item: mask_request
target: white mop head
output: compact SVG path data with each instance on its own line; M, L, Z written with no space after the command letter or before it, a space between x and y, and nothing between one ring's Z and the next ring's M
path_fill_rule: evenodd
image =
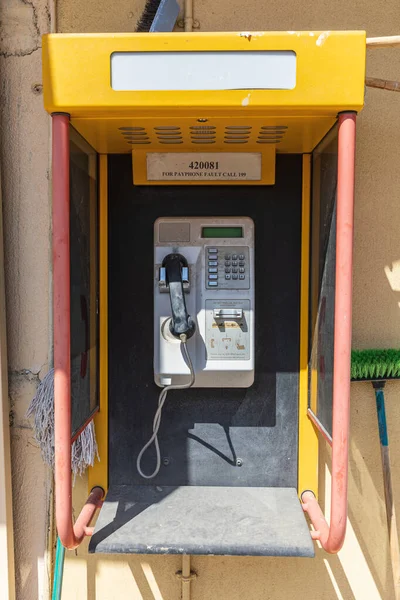
M54 470L54 369L51 369L46 375L40 383L27 411L27 417L34 416L34 437L40 448L43 461ZM88 466L93 466L95 457L99 458L94 426L93 420L85 428L76 440L72 445L71 468L74 475L74 480L77 474L82 475Z

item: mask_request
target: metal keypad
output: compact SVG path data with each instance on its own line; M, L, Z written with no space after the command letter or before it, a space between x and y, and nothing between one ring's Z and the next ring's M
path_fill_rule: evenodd
M250 271L249 248L245 246L234 247L234 246L205 247L206 282L205 283L207 289L249 289L250 285Z

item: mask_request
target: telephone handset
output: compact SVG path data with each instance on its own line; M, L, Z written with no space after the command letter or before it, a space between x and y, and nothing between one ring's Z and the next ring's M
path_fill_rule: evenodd
M148 479L152 478L158 473L161 462L157 435L161 419L161 412L169 390L193 387L250 387L254 381L254 224L249 217L205 218L168 217L156 219L154 229L154 376L156 384L163 388L160 393L158 406L153 423L153 434L137 457L137 469L141 476ZM144 453L154 441L157 460L154 472L147 476L141 469L141 460Z
M168 254L163 260L160 270L160 280L169 294L172 316L164 322L164 336L171 336L175 340L179 340L182 347L182 353L190 372L190 379L186 383L174 385L170 383L163 388L159 396L158 407L153 420L153 434L141 450L137 458L137 470L143 478L150 479L156 476L161 466L161 455L157 436L161 421L162 409L167 397L167 392L171 389L185 389L191 387L195 381L195 373L190 355L187 348L187 342L194 334L196 329L194 321L188 313L186 307L184 285L188 283L188 264L186 258L180 253L174 252ZM156 455L156 465L154 471L150 474L146 474L142 471L141 464L142 458L148 447L155 443Z
M169 292L172 315L169 325L170 331L172 335L179 339L181 334L185 334L187 339L191 338L195 331L195 323L191 317L187 312L183 286L183 279L182 272L187 273L188 269L188 264L186 259L182 254L176 253L170 253L163 259L162 267L165 271L164 276Z

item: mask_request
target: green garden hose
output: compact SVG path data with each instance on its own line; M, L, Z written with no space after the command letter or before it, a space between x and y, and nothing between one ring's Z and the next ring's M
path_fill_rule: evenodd
M54 570L53 585L52 596L52 600L61 600L64 565L65 553L65 549L61 542L59 537L57 537L56 553Z

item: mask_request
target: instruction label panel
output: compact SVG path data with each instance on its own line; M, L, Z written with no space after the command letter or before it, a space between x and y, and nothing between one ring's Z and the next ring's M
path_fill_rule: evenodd
M206 300L206 330L205 335L207 360L250 360L250 334L249 330L250 308L250 300ZM243 315L239 318L224 317L220 318L216 317L214 311L223 309L229 313L229 310L239 310Z
M247 180L260 181L262 177L262 153L222 153L147 153L147 181L154 181L242 181Z

